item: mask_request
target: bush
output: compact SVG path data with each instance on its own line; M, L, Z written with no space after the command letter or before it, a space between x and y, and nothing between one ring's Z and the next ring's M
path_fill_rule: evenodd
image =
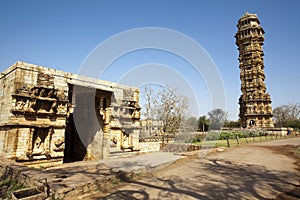
M215 131L211 131L207 133L205 139L208 141L214 141L219 139L220 135L220 133Z
M202 141L205 136L204 134L179 134L181 135L177 135L176 138L175 138L177 142L180 141L184 141L184 143L198 143Z
M202 138L197 136L197 137L192 140L192 143L198 143L202 141Z
M223 140L234 139L234 134L231 132L222 132L220 135L220 139Z
M238 131L240 132L234 132L235 139L236 138L243 138L246 136L242 133L244 132Z

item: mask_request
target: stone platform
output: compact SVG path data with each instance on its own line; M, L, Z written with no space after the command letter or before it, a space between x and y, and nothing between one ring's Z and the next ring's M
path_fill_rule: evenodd
M29 168L7 159L1 159L0 164L0 171L3 178L8 177L30 186L37 186L42 190L46 190L56 198L71 199L75 196L78 197L83 196L88 193L90 194L94 192L105 192L111 187L123 181L139 174L150 172L166 166L174 162L179 159L185 158L185 156L175 155L173 153L163 152L157 152L155 153L150 153L132 157L122 158L117 158L109 160L90 161L86 162L84 161L64 164L60 166L43 169L39 169Z

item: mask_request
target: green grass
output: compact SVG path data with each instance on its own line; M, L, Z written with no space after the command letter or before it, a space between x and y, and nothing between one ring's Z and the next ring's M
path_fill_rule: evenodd
M0 185L0 187L7 186L8 188L8 192L12 192L17 190L27 188L24 185L20 184L17 182L13 180L6 178L8 179L5 179L1 180Z
M240 138L238 139L239 143L240 144L238 144L236 139L229 139L230 147L237 146L244 144L250 143L253 142L259 142L272 140L285 138L287 137L275 136L266 136L268 137L262 136L258 136L256 137ZM216 141L209 141L193 143L195 145L201 145L205 147L207 146L210 147L227 147L227 141L225 140L218 140Z

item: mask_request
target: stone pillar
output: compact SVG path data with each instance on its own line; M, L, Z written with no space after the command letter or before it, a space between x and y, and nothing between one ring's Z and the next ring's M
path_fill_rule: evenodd
M28 139L28 149L26 155L27 153L27 157L31 158L33 154L33 140L34 128L29 128Z
M103 155L103 159L107 159L109 158L110 150L110 134L109 136L110 129L111 107L107 107L104 114L105 116L103 123Z
M46 157L49 157L50 155L50 144L51 146L50 142L51 138L54 133L54 131L53 127L51 128L50 128L46 136L44 143L45 149L45 153Z
M92 155L90 147L88 146L86 149L86 154L85 159L87 160L91 160L92 159Z

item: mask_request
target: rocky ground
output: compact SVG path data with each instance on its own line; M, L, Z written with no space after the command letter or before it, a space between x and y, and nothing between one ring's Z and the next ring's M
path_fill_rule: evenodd
M23 166L10 160L0 159L1 173L11 177L15 177L27 183L35 182L42 186L46 180L50 191L56 198L63 199L184 199L284 199L292 200L300 199L300 165L299 155L300 157L300 137L256 143L233 147L221 152L208 153L211 149L206 149L177 155L165 152L159 152L124 158L119 158L103 161L70 163L46 169L34 169ZM0 192L0 200L3 192L9 188L2 186ZM14 187L19 187L16 183Z
M300 161L296 154L300 154L300 137L296 138L249 144L239 147L232 148L220 153L213 153L203 158L200 154L194 153L191 159L182 159L165 168L134 179L125 183L120 184L106 193L100 193L87 197L90 199L252 199L287 199L291 200L300 199L300 175L299 167Z

